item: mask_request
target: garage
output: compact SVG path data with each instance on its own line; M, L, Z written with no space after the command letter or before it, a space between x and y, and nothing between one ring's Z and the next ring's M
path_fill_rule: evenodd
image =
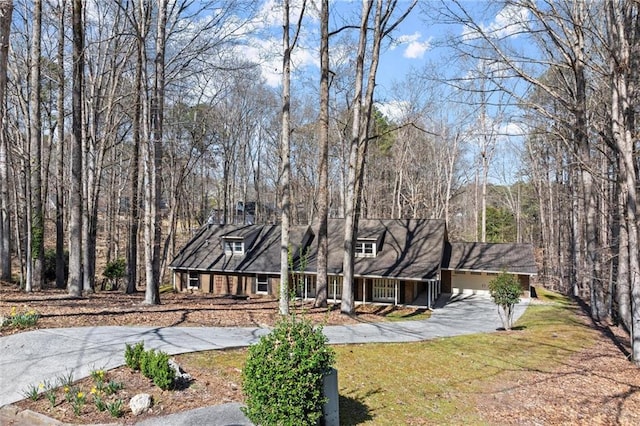
M446 247L441 270L442 288L443 293L489 294L489 282L502 272L506 272L515 275L520 283L525 295L529 297L531 277L537 274L537 267L534 260L533 248L530 244L510 243L491 244L487 243L468 243L448 243Z
M451 293L480 294L489 294L489 282L499 274L495 273L488 273L476 271L452 271L452 280L451 285L452 289Z

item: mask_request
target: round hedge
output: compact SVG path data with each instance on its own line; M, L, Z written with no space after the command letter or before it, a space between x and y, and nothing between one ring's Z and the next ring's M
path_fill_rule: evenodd
M315 327L308 321L291 316L282 318L268 335L262 337L258 343L250 347L243 372L243 390L246 396L246 407L243 411L253 423L263 425L316 425L322 414L322 407L326 400L322 394L323 376L328 373L334 362L334 352L327 344L327 340L322 331L322 327Z

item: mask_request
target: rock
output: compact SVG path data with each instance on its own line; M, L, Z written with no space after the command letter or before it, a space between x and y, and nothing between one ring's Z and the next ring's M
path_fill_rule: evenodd
M141 393L143 394L138 394L133 397L130 401L129 406L133 414L137 416L144 413L149 410L152 404L152 400L150 395L145 393Z
M177 363L174 358L170 358L168 362L169 366L175 371L175 379L174 381L177 388L186 387L192 380L192 376L184 371Z

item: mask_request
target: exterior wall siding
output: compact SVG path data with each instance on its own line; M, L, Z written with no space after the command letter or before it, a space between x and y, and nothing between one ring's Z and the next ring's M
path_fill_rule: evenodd
M205 274L200 274L200 287L202 292L205 293L210 293L212 292L211 279L211 274L207 273Z

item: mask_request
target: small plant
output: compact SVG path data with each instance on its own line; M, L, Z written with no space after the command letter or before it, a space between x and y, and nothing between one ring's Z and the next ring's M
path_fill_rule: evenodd
M9 317L3 317L0 326L7 326L21 328L25 328L35 326L40 316L35 310L31 309L27 311L23 312L17 312L16 307L12 307L10 313Z
M104 388L104 392L108 395L110 395L114 394L120 390L124 388L124 384L113 380L110 380Z
M98 386L104 383L106 372L102 369L98 369L100 370L91 370L90 375L96 384Z
M121 417L123 413L123 401L120 399L118 399L108 404L107 403L106 408L112 417L117 418Z
M80 390L75 388L71 395L71 402L74 414L79 417L82 409L86 402L86 397L85 393Z
M161 351L156 352L152 348L151 350L144 352L140 364L140 370L144 376L151 379L155 385L159 387L163 390L166 390L172 387L175 379L175 372L169 364L169 355Z
M98 410L98 411L102 412L106 410L107 409L107 405L99 394L94 394L93 400L95 405Z
M498 310L505 330L511 330L513 323L514 306L520 302L520 297L522 293L522 289L516 277L503 271L495 278L489 282L489 286L490 294L494 302L498 306Z
M48 381L45 381L39 385L43 390L44 388L44 393L47 399L50 403L51 407L54 407L56 403L57 399L56 391L55 389L55 385L54 385Z
M45 393L45 395L50 404L51 408L55 406L57 401L57 397L56 393L54 389L48 389Z
M126 344L125 347L125 362L128 367L136 371L140 370L141 359L144 353L144 345L141 341L133 346Z
M63 375L58 377L57 381L58 385L59 386L65 388L70 388L73 384L75 380L73 370L69 370Z
M334 361L334 352L328 345L321 327L315 328L309 320L299 320L293 316L281 319L271 333L261 338L259 343L250 347L243 372L243 389L246 396L246 407L242 410L253 423L267 425L280 424L317 425L322 413L322 405L327 401L322 394L322 384L324 375L329 371Z
M64 398L67 403L71 403L73 399L73 393L75 389L70 386L64 386L63 389Z
M37 401L40 397L40 392L44 389L44 385L45 384L41 383L38 385L29 385L25 391L23 391L23 396L26 396L24 397L30 399L33 401Z

